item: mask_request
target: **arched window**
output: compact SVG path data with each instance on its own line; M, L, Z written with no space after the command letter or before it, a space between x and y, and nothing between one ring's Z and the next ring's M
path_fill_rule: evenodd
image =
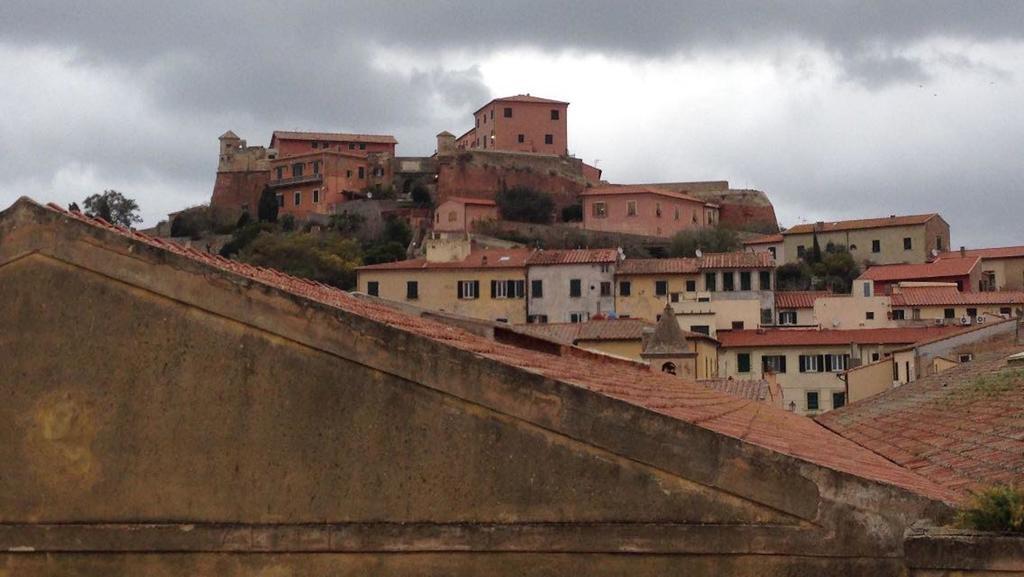
M675 363L671 362L666 362L661 366L661 371L669 374L676 375L676 371L677 371Z

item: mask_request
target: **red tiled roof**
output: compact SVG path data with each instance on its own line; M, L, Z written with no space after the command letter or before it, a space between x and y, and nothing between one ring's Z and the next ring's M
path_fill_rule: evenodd
M706 202L693 196L645 185L609 185L589 188L580 193L579 196L608 196L629 195L648 194L690 201L699 203L703 205Z
M698 384L702 385L712 390L752 400L763 402L769 402L771 393L770 388L770 384L764 380L747 380L727 378L718 378L714 379L698 380Z
M516 331L544 338L568 345L574 345L579 341L630 340L637 340L641 339L644 329L655 327L652 323L639 319L607 319L603 320L595 320L579 323L554 323L522 324L514 326Z
M492 206L496 206L496 202L492 200L487 199L464 197L446 197L443 202L455 202L472 205Z
M639 259L638 259L627 258L616 267L616 275L674 274L694 274L699 273L698 262L696 258Z
M834 296L830 291L775 291L775 306L779 309L790 309L813 308L816 300L820 298Z
M571 349L565 355L553 355L488 340L453 326L399 312L385 305L356 297L338 289L271 270L243 264L105 223L51 204L47 209L69 221L76 221L120 236L131 242L143 244L171 253L216 270L243 278L357 316L510 366L602 395L733 438L824 467L874 481L894 485L929 498L953 502L958 496L922 476L895 465L882 457L828 431L810 419L754 401L723 394L673 376L652 371L638 364L619 361ZM20 202L42 208L27 198Z
M618 251L614 249L568 249L566 250L538 250L527 260L527 265L531 266L546 265L579 264L614 263L618 258Z
M794 329L721 330L716 334L723 348L758 347L813 346L838 346L852 344L887 344L891 345L908 344L964 330L960 327L929 326L925 327L910 327L842 330Z
M339 142L374 143L387 144L397 144L397 140L391 135L360 134L348 133L315 132L293 131L274 131L272 137L271 141L280 139L289 140L309 140Z
M1001 247L993 248L973 249L965 251L965 256L972 257L979 257L983 259L1022 258L1024 258L1024 246L1013 246L1009 247ZM936 258L941 259L962 257L960 251L951 251L942 253Z
M1007 343L975 356L975 360L821 415L816 420L834 431L898 464L961 493L990 484L1024 484L1024 373L1005 369L1005 357L1020 349Z
M883 281L907 281L931 278L945 278L969 275L978 264L980 260L977 256L966 258L953 258L937 260L929 263L919 264L896 264L871 266L864 271L859 278L864 280Z
M494 98L486 104L482 106L474 112L474 114L493 103L498 102L508 102L531 103L545 104L568 105L569 103L567 102L544 98L528 95L530 94L520 94L511 96Z
M411 270L488 269L525 268L527 259L533 253L533 249L482 249L471 251L467 258L461 261L429 262L424 258L369 265L359 267L356 269L362 271L385 270Z
M727 269L742 269L746 268L755 269L770 268L774 267L774 260L769 252L735 251L726 253L705 253L698 260L698 267L702 270Z
M941 218L936 212L931 214L898 216L840 221L823 222L821 227L817 228L818 232L829 232L902 226L923 224L934 218ZM807 223L794 226L784 231L782 235L797 234L811 234L815 229L818 223Z
M763 235L742 242L745 245L770 244L776 244L784 242L784 237L780 232L779 234Z
M1006 304L1017 304L1024 303L1024 292L1018 291L974 292L961 292L954 286L939 286L937 287L899 287L899 293L895 292L890 296L892 306L936 306Z

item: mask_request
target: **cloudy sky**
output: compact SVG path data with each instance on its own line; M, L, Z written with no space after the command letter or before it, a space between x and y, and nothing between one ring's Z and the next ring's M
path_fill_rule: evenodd
M500 5L470 0L401 0L294 2L180 0L175 2L2 0L0 8L0 206L22 195L65 203L111 187L139 200L148 225L169 211L208 201L216 169L218 135L230 128L253 144L267 144L274 128L394 133L401 155L431 154L438 131L462 132L470 126L471 112L494 96L527 93L570 101L570 152L601 167L612 182L727 179L736 188L758 188L770 194L783 226L814 220L939 211L951 222L954 245L1024 244L1024 2L794 0L786 2L504 0Z

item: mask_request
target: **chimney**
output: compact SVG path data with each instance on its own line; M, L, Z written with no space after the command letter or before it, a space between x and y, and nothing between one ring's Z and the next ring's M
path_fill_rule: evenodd
M965 257L966 257L966 250L965 246L961 246L960 249L960 254L962 258Z
M895 219L896 217L896 215L894 214L892 214L888 217L891 219Z

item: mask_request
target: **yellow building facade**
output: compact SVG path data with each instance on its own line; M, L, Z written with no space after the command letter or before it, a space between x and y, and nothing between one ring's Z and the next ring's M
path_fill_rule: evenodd
M869 261L875 264L924 263L932 257L932 251L948 251L950 247L950 233L948 223L937 214L900 216L855 220L801 224L783 231L785 262L798 262L803 255L812 250L815 235L822 252L830 245L847 247L857 262Z

